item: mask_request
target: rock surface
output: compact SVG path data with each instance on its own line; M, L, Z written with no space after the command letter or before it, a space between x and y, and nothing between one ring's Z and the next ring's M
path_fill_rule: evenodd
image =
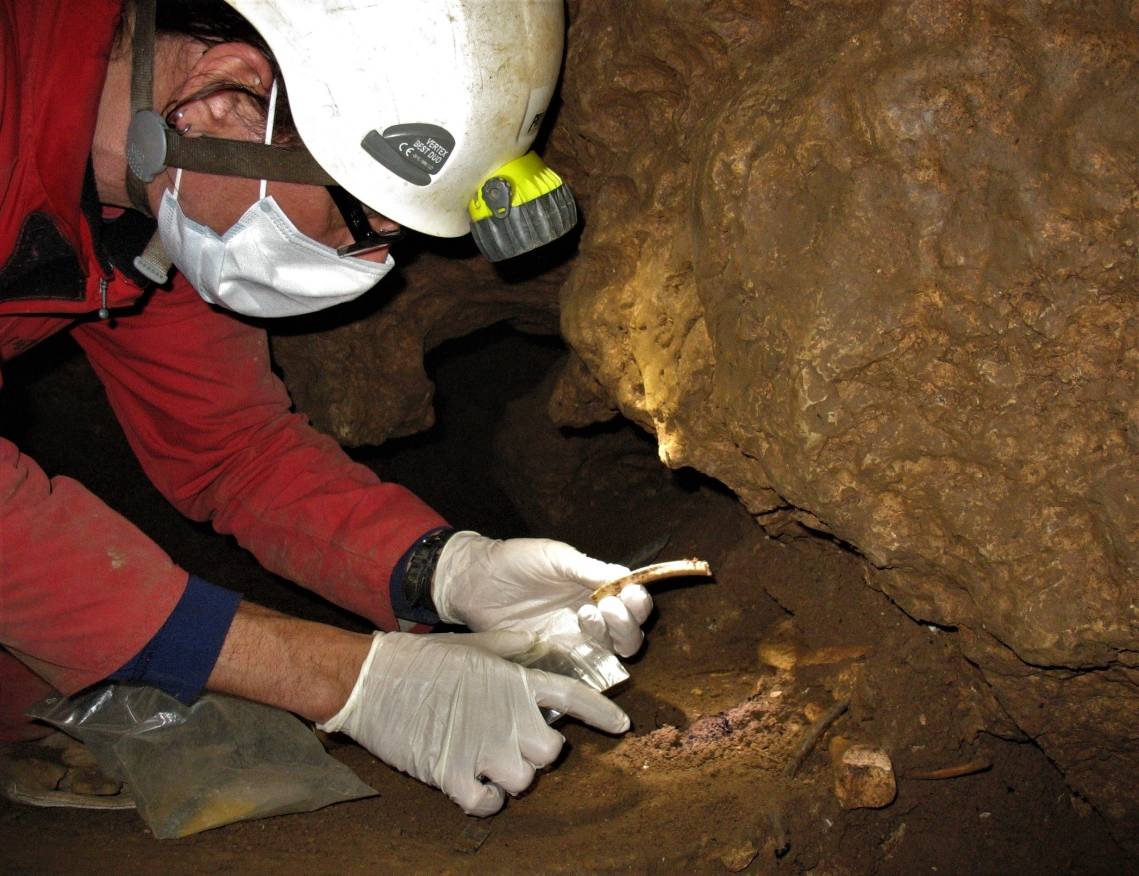
M881 808L890 805L897 796L897 788L892 761L886 752L878 748L861 744L851 744L844 740L842 745L831 745L832 769L834 780L834 794L844 809Z
M1016 721L1065 771L1075 786L1125 826L1139 815L1139 598L1139 292L1135 259L1139 227L1139 11L1134 4L914 3L641 3L572 5L564 105L551 146L576 186L589 222L562 297L562 331L580 358L564 377L565 422L614 408L654 432L667 465L694 467L727 483L760 520L773 528L797 525L831 534L861 551L877 571L871 580L916 619L954 628Z

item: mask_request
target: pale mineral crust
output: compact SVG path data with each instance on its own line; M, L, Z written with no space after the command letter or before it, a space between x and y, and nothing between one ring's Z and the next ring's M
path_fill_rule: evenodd
M916 619L954 628L1014 719L1133 843L1139 811L1139 556L1139 289L1135 262L1139 227L1139 7L1128 3L812 2L581 0L572 4L562 108L549 153L573 181L588 221L562 297L561 328L578 357L554 399L566 399L564 422L580 424L583 411L618 411L656 433L665 464L694 467L726 483L761 521L775 528L791 521L831 534L864 554L877 571L870 579Z

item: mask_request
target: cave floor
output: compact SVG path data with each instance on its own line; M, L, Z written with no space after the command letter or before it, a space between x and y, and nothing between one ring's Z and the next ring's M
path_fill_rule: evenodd
M559 726L569 742L558 764L491 820L470 819L440 794L390 769L342 738L328 740L332 753L378 790L379 796L314 812L235 824L179 840L156 841L135 813L36 809L0 802L0 860L6 873L391 872L521 872L1112 873L1132 869L1092 808L1072 796L1043 753L999 724L980 675L956 653L952 632L914 623L868 584L862 559L820 537L768 538L725 490L688 473L669 473L656 462L650 441L627 424L566 437L542 419L541 380L562 353L555 345L495 330L452 345L434 361L441 421L429 435L358 455L419 492L458 525L500 536L528 533L562 538L599 557L625 561L663 544L658 559L700 556L717 572L711 585L662 587L644 651L631 665L632 679L615 697L633 719L633 731L618 740L569 721ZM275 608L363 630L364 623L261 571L233 542L185 521L164 504L140 473L86 365L66 343L54 343L8 370L0 408L6 432L51 473L76 476L150 533L184 566ZM844 809L836 799L830 753L843 740L880 747L891 756L899 788L894 803L879 809ZM851 703L787 774L812 727L841 699ZM955 778L928 778L958 769L981 769Z

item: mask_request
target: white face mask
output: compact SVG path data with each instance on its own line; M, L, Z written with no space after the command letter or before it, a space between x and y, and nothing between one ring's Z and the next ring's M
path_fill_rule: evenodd
M383 264L356 257L340 257L334 249L299 232L272 196L266 197L266 180L261 182L260 198L222 235L186 216L177 201L182 172L177 170L174 192L164 192L158 215L158 231L168 256L206 301L249 316L280 317L310 313L357 298L378 283L395 265L390 253ZM265 142L270 142L277 86L273 83Z

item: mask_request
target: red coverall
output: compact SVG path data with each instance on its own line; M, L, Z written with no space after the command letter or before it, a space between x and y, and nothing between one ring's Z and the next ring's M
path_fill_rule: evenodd
M70 329L102 381L117 417L150 479L182 513L237 538L268 569L303 585L389 630L396 626L388 594L390 572L406 549L423 534L445 522L409 492L351 461L333 440L314 431L291 407L285 388L272 374L265 332L207 306L181 276L150 295L101 261L80 200L109 53L120 12L120 0L0 0L0 321L0 361L5 361L56 331ZM53 689L70 694L107 676L132 658L154 635L178 601L189 577L150 539L72 479L48 476L11 443L0 441L0 741L35 735L22 711ZM111 319L96 316L104 297Z

